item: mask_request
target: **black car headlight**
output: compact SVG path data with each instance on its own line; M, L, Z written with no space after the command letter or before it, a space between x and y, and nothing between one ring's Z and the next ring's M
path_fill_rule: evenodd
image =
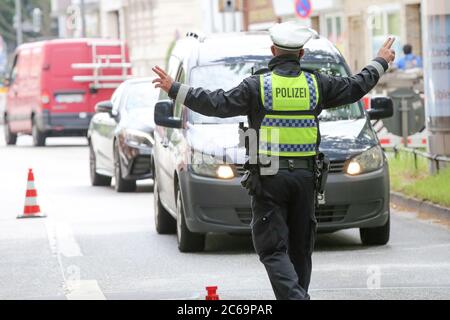
M145 148L152 147L154 141L150 134L138 130L130 129L126 129L123 134L124 135L125 143L131 146L136 147L143 147Z
M380 146L376 146L368 150L351 159L347 164L345 172L350 175L354 176L365 173L371 172L379 169L383 166L384 158L383 151Z
M204 154L200 152L193 152L192 157L192 161L190 167L195 174L202 176L211 177L225 180L234 178L235 174L233 169L230 165L226 164L212 156Z

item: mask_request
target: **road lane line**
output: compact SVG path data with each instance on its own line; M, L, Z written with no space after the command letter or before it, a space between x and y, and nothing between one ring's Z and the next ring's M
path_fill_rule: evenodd
M81 280L81 271L79 267L75 265L71 265L66 268L64 267L61 256L68 258L78 257L83 256L80 248L74 236L72 229L68 223L55 221L49 218L45 223L49 243L52 253L56 256L63 280L65 295L68 300L106 300L106 299L96 280Z
M46 221L47 234L48 236L50 246L52 250L56 255L61 254L66 257L78 257L82 256L81 250L73 234L73 231L68 223L62 222L52 221L51 219Z
M67 280L66 283L66 288L68 292L66 294L66 298L69 300L107 300L100 288L96 280Z

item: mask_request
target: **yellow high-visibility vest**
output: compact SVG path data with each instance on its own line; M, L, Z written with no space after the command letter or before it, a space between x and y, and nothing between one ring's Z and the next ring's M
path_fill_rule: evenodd
M316 155L318 150L319 134L319 130L316 109L319 99L319 92L316 77L312 74L303 72L297 77L280 76L273 72L261 75L261 99L267 114L263 120L259 133L259 154L269 156L292 157L307 157Z

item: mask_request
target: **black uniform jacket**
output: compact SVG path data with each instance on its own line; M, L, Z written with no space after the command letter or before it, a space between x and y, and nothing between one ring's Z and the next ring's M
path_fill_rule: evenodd
M204 115L224 118L244 115L248 116L250 127L258 130L266 114L261 100L260 89L260 76L254 75L245 79L236 87L228 91L221 90L211 91L200 88L194 88L175 82L169 92L169 97L177 100L194 111ZM382 58L376 58L359 73L350 77L339 77L326 75L318 72L314 73L317 79L319 89L318 114L324 109L336 107L358 101L374 88L380 78L388 68L388 63ZM273 58L269 64L269 69L279 75L284 76L298 76L302 71L298 57L294 55L284 55Z

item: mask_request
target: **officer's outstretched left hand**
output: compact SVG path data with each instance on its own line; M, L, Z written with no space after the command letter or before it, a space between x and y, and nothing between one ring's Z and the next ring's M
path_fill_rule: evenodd
M156 66L151 69L159 76L153 80L154 85L155 83L155 88L160 88L164 91L168 93L171 88L174 82L174 81L163 69L158 66Z

